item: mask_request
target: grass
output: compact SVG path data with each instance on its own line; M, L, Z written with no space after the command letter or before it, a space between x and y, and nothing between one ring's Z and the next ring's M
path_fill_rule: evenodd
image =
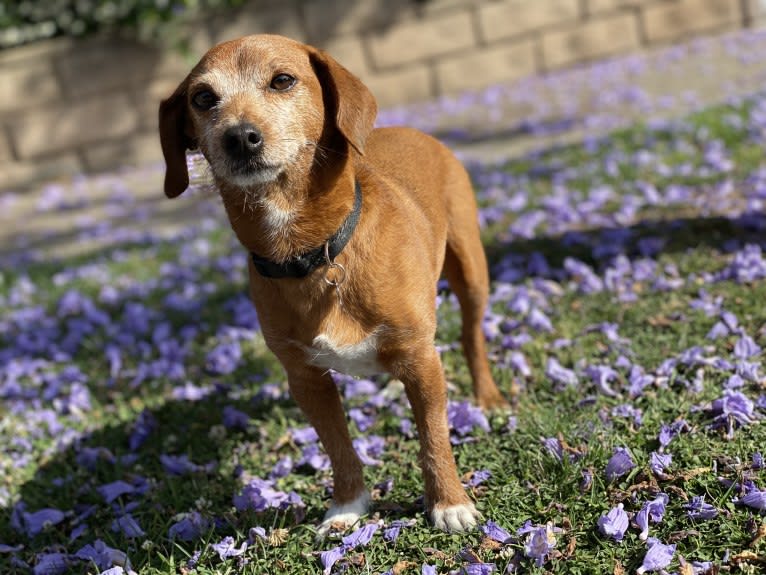
M737 491L720 481L750 478L763 485L763 471L750 468L753 454L764 449L766 430L758 423L736 429L731 439L708 427L712 417L702 408L719 397L729 374L721 367L677 364L666 379L634 397L627 392L627 372L617 366L616 397L598 393L581 371L587 365L619 365L621 355L654 375L665 361L699 345L707 356L731 357L737 335L712 341L705 336L718 319L690 306L702 290L738 316L742 330L764 345L766 283L704 280L731 263L731 241L763 243L760 233L715 205L711 189L727 180L739 187L765 160L747 125L752 103L712 108L668 128L637 126L598 142L571 146L481 169L476 180L497 171L529 195L522 212L505 212L484 232L492 264L541 254L555 271L570 257L582 259L603 278L614 261L597 253L609 239L610 226L583 223L574 229L583 235L574 245L568 233L548 232L544 223L531 239L520 238L509 231L521 215L540 208L568 169L567 188L575 201L586 201L595 186L609 185L615 195L597 211L607 216L616 212L641 181L663 190L677 183L693 189L688 201L644 206L625 227L631 235L623 250L635 263L641 238L661 237L663 244L652 265L683 281L671 289L657 289L652 279L627 281L627 292L584 293L572 277L524 278L512 286L538 292L540 305L553 323L551 332L531 329L496 290L492 315L509 323L508 334L529 336L519 347L532 372L526 377L513 368L501 334L489 342L497 380L506 393L515 385L523 390L513 413L489 414L490 432L474 431L469 442L455 446L455 457L467 481L474 471L490 470L490 480L469 490L483 514L513 533L526 521L561 527L556 547L541 567L525 556L523 536L501 546L477 533L447 534L434 531L423 517L416 439L400 432L401 419L410 417L406 402L392 385L386 405L372 406L368 395L347 399L346 406L376 416L364 433L351 423L353 437L380 435L386 442L380 465L366 467L368 486L390 478L394 485L376 498L369 520L416 519L393 544L376 535L367 546L348 552L332 573L420 573L422 564L434 565L440 574L460 569L477 560L495 564L499 574L514 565L526 573L634 573L647 552L634 527L619 544L598 533L597 520L620 502L632 514L660 491L671 497L663 522L651 525L651 535L679 547L670 568L680 570L682 559L714 562L729 572L756 573L766 559L764 544L756 535L764 520L758 512L732 503ZM315 543L315 529L328 502L329 473L302 466L276 481L277 489L299 493L307 511L238 512L232 506L232 497L241 491L240 472L266 478L282 456L300 460L302 449L290 432L307 424L286 395L257 399L263 386L273 384L284 390L284 374L258 335L242 342L243 359L231 374L210 374L205 357L224 337L218 328L237 319L225 305L246 293L243 269L231 269L228 254L237 249L224 226L209 234L210 253L189 255L183 269L173 268L183 257L183 243L122 246L119 258L44 264L3 271L0 293L9 299L26 278L37 288L25 305L41 306L53 320L56 341L71 331L71 318L56 316L61 297L72 289L99 302L104 285L147 287L100 305L113 328L99 328L84 336L70 360L54 363L46 372L71 363L84 373L92 404L85 414L58 409L32 377L20 380L31 392L30 401L0 403L0 466L6 503L0 509L0 543L24 546L14 554L0 553L1 573L25 572L11 557L34 564L36 554L64 550L70 554L96 538L127 554L134 569L141 574L321 573L320 552L338 545L338 538ZM454 401L470 398L470 382L462 356L455 348L460 319L448 298L444 298L437 337ZM131 374L164 340L177 340L188 325L196 328L184 361L186 373L179 381L162 373L135 386ZM144 304L151 328L136 337L149 343L140 354L126 342L123 369L113 378L103 350L131 320L127 302ZM57 508L68 512L66 519L30 539L10 526L12 503L21 498L30 510ZM667 448L674 458L666 477L658 479L649 469L649 454L657 450L660 427L683 417L689 425ZM181 514L196 510L215 522L196 539L186 542L168 538L168 531ZM257 539L242 556L222 561L210 546L230 534L239 545L253 526L262 526L272 539ZM107 506L96 488L116 480L133 481L144 477L149 487L145 495L121 498ZM187 285L209 286L200 309L167 311L166 296ZM607 483L603 470L616 447L629 447L637 467L614 483ZM186 454L196 465L216 461L215 469L173 476L162 467L160 454ZM580 374L580 386L562 389L545 374L551 356ZM705 150L714 139L723 143L734 166L728 170L703 170ZM683 506L693 495L702 495L720 511L711 521L692 521ZM133 452L127 445L142 411L158 422L147 443ZM63 269L78 269L95 263L110 279L77 279L56 283L52 278ZM110 527L127 506L146 534L132 539ZM192 401L175 398L172 391L187 380L210 389L204 400ZM221 424L225 405L247 412L251 419L246 429L228 429ZM578 456L555 459L540 440L558 436ZM1 335L9 346L21 333L40 334L44 326L32 321ZM107 448L90 470L76 460L85 447ZM53 408L60 432L35 423L36 412ZM641 425L612 411L626 402L643 413ZM85 534L70 542L78 513L90 510ZM602 324L618 324L620 343L608 339ZM97 567L81 562L66 572L97 573ZM700 389L691 391L684 383L702 369ZM638 152L651 152L653 160L642 167L634 161ZM764 385L750 382L744 392L754 400ZM162 321L170 326L165 336L151 336ZM9 305L0 316L7 328L14 306ZM498 201L478 193L485 210ZM745 200L735 189L730 201ZM542 293L546 281L557 289Z

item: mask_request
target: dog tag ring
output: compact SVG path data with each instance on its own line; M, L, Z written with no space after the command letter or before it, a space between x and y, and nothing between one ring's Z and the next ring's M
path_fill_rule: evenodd
M324 252L326 263L328 267L325 273L324 280L327 284L335 288L340 306L343 307L343 302L340 287L346 280L347 274L345 267L343 265L333 261L329 255L329 243L326 243L324 247ZM337 273L338 277L334 278L330 277L333 273Z

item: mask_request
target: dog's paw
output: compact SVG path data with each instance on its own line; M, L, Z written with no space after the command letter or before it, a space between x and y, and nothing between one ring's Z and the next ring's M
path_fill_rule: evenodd
M473 503L468 503L440 508L435 508L431 513L431 518L434 526L441 530L449 532L462 532L471 530L475 528L482 516L475 507Z
M323 520L318 529L318 536L323 537L332 529L345 530L358 523L361 517L367 512L371 498L369 493L365 492L349 503L341 504L333 504L327 512Z

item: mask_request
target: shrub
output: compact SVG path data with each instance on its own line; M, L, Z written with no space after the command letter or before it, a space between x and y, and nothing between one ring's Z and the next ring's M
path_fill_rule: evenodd
M125 31L144 40L158 38L166 28L180 17L208 9L233 7L242 4L243 0L48 0L44 2L37 0L0 0L0 48L8 47L59 36L82 36L105 30Z

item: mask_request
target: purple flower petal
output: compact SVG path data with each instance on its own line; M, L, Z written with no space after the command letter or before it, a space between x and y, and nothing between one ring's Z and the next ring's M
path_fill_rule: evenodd
M705 338L713 340L722 338L727 337L730 333L729 329L723 321L717 321L707 334Z
M187 455L172 456L174 455L160 454L160 460L164 469L169 474L179 476L199 472L212 472L217 466L216 462L211 462L205 465L198 465L189 460Z
M541 438L541 442L549 454L555 459L559 462L562 462L564 454L562 445L558 438L554 437L549 437L547 438Z
M259 539L263 541L268 540L268 536L264 528L260 526L251 527L248 532L248 544L252 545Z
M317 443L319 439L317 432L313 427L306 427L302 428L297 428L290 430L291 437L296 444L303 445Z
M586 367L585 374L589 376L599 392L610 397L616 397L619 395L615 390L611 388L609 384L617 378L618 374L612 367L604 365L593 365Z
M69 572L72 565L73 561L71 556L63 553L43 553L37 555L37 562L33 570L33 575L62 575Z
M247 414L231 406L225 406L223 410L223 425L229 429L237 429L246 430L250 423L250 416Z
M511 540L511 534L502 528L496 523L492 521L488 521L486 524L481 526L481 531L488 537L493 540L503 544Z
M684 506L687 510L688 517L695 520L709 520L714 518L718 515L718 511L713 505L706 503L703 496L695 496Z
M410 527L415 524L415 519L411 520L399 520L393 521L389 527L384 530L383 535L383 539L388 542L395 542L399 536L403 528Z
M496 572L496 565L491 563L473 563L463 567L460 575L489 575Z
M666 494L661 493L653 500L645 502L641 509L635 516L635 521L641 530L639 537L642 540L647 540L649 531L649 520L655 523L659 523L662 519L664 515L666 506L669 499Z
M662 424L658 438L659 443L662 448L666 447L672 440L676 435L673 431L671 427L665 424Z
M355 450L363 464L372 466L381 465L382 461L378 458L382 455L385 445L385 438L375 435L370 436L364 436L356 438L352 442Z
M554 331L553 324L546 314L534 307L529 313L526 319L529 326L536 331L549 332Z
M131 433L128 440L130 450L134 451L141 447L146 441L150 435L158 426L156 420L148 410L144 410L139 415L133 426Z
M341 542L350 549L360 546L364 546L368 544L377 530L379 525L370 523L363 526L347 536L343 537Z
M243 542L239 548L236 547L234 537L228 536L216 544L212 544L211 546L214 551L218 553L220 560L223 561L229 558L242 555L246 550L248 546L247 541Z
M637 570L638 575L648 572L661 570L668 566L672 560L676 549L676 545L666 545L661 543L655 539L648 540L649 548L645 556L641 566Z
M107 448L103 447L89 448L91 447L82 447L78 453L76 459L77 464L91 471L95 471L98 462L103 461L111 464L115 463L115 457Z
M727 430L726 438L733 439L735 425L743 426L753 423L760 418L759 414L755 412L755 406L753 402L741 392L729 389L725 389L722 397L713 401L711 406L710 413L714 417L713 421L708 427L713 429L723 427Z
M636 466L628 450L620 447L621 448L616 448L613 455L608 462L605 471L607 481L611 482L621 477L629 472Z
M450 401L448 404L448 420L450 427L459 437L464 437L473 433L474 429L478 428L487 432L490 431L489 424L482 410L467 401L459 402L454 402Z
M662 423L658 439L661 448L660 451L665 447L667 447L673 439L683 431L688 430L689 427L687 422L683 419L677 419L669 425Z
M179 521L175 523L169 528L168 537L171 539L177 538L186 541L191 541L199 538L204 533L209 530L211 526L211 522L196 511L189 513Z
M258 478L253 478L242 490L240 494L234 496L233 503L237 510L241 511L250 510L260 512L270 508L285 509L302 507L303 503L297 495L292 493L289 494L275 489L273 481L265 480Z
M473 474L468 482L468 486L472 487L476 487L487 481L492 475L489 470L476 470Z
M323 452L318 444L310 444L303 448L301 459L296 464L297 468L306 465L318 471L329 469L330 465L329 457Z
M65 514L60 510L52 508L47 508L31 513L24 513L23 518L26 532L29 537L33 537L50 527L54 526L62 522L65 518Z
M575 372L562 366L555 357L549 357L547 361L545 376L561 387L574 387L578 385L578 378Z
M320 555L321 562L324 567L323 575L330 575L333 565L346 554L346 546L339 546L323 552Z
M142 537L145 536L145 532L141 528L137 521L129 513L115 520L112 524L112 529L115 531L120 531L125 537L130 538Z
M601 516L598 521L598 527L602 534L612 538L616 541L621 542L629 525L629 519L627 514L623 509L623 505L621 502L618 506L609 511L606 515Z
M119 550L109 547L102 540L98 539L94 542L84 546L76 552L75 556L79 559L93 563L101 570L105 570L117 564L126 564L127 560L126 554Z
M668 453L664 454L656 452L652 452L650 455L650 469L656 476L663 477L665 470L672 464L672 455Z
M555 532L561 530L553 527L550 523L544 526L536 526L528 529L526 525L522 529L526 531L527 536L524 543L524 550L525 556L535 560L535 564L539 567L543 565L552 549L556 547L557 543Z
M76 540L88 530L88 523L81 523L73 528L69 536L69 541L72 542Z
M737 500L737 502L752 508L760 510L766 510L766 491L762 491L754 489Z
M356 408L351 408L348 413L349 417L356 425L359 430L363 432L371 428L377 420L377 415L373 410L372 412L364 409Z
M241 361L242 355L242 351L239 341L233 341L222 343L217 346L208 353L206 359L206 369L214 375L224 375L229 374L236 370Z
M742 334L735 344L734 349L734 356L740 359L746 359L757 356L761 353L761 349L749 335Z
M273 480L286 476L292 472L294 465L292 458L289 456L285 456L280 459L273 467L269 477Z

